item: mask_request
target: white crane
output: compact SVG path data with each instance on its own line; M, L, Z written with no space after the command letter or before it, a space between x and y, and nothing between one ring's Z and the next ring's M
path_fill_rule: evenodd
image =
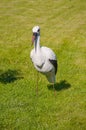
M32 33L33 31L32 42L34 45L34 50L33 48L30 54L30 58L31 58L35 68L37 68L35 69L45 75L49 82L53 84L54 91L55 90L54 86L56 79L55 77L57 72L57 59L55 54L50 48L46 47L41 47L40 44L40 28L39 26L35 26L34 28L33 26Z

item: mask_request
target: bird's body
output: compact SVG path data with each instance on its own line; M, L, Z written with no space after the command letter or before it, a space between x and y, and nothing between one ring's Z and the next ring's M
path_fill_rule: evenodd
M35 26L33 29L34 36L36 36L35 41L33 37L34 46L34 49L31 51L30 56L34 65L34 66L37 70L38 71L45 75L50 83L55 83L55 77L57 70L57 59L55 54L50 48L46 47L41 47L40 44L40 35L39 31L37 32L35 31L39 30L39 26Z

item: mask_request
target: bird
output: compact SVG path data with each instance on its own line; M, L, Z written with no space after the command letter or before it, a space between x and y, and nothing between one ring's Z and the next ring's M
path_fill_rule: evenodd
M32 37L32 45L34 45L34 47L31 51L30 53L30 57L36 70L46 76L47 80L51 83L53 84L53 89L55 90L56 75L58 66L57 61L57 57L55 53L54 54L53 50L45 46L41 46L40 43L40 27L38 26L34 26L32 29L32 34L33 32ZM38 91L38 88L37 89Z

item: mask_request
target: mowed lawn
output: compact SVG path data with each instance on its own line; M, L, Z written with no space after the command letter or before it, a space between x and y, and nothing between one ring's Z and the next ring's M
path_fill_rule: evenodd
M36 0L38 1L32 0L0 0L0 130L86 130L86 0ZM34 68L30 58L30 52L33 47L31 45L32 29L34 25L39 25L41 29L41 45L49 47L56 53L58 60L58 71L56 77L56 82L55 86L56 92L56 96L54 96L54 92L51 84L49 84L46 78L41 74L39 74L38 91L38 95L36 95L36 83L38 74Z

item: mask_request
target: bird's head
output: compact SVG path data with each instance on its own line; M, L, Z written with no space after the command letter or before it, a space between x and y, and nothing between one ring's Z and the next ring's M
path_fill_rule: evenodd
M39 26L35 26L35 28L34 26L32 30L33 34L32 39L32 43L34 43L34 41L38 38L36 37L40 35L40 27Z

